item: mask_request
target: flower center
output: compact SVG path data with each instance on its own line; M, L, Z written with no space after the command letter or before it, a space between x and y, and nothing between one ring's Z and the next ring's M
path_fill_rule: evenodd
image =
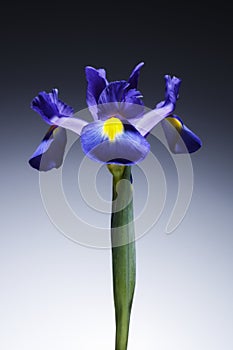
M110 142L111 140L111 142L115 141L117 135L122 134L124 130L124 127L122 123L119 119L115 117L111 117L104 122L103 129L103 135L107 136Z
M177 131L180 132L182 128L182 124L178 119L170 117L167 117L166 120L168 120Z

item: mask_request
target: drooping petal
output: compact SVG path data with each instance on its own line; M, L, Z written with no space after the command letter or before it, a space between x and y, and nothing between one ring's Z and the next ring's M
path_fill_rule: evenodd
M96 69L92 67L88 66L85 69L87 83L88 83L87 87L86 100L87 104L90 108L90 112L92 113L94 120L98 120L97 113L97 109L96 105L98 104L98 100L101 93L105 88L108 84L106 77L106 73L104 69Z
M147 113L140 119L133 122L133 124L135 127L143 136L149 133L152 129L154 127L162 120L173 112L175 108L176 102L179 96L179 89L181 81L178 77L170 77L169 75L165 75L166 86L165 91L165 100L157 104L156 108L152 110Z
M118 135L114 141L110 141L107 136L103 132L104 122L98 121L89 124L83 128L81 136L81 142L82 148L85 154L90 158L94 160L102 163L111 164L117 164L128 165L135 164L143 160L149 152L150 146L146 139L140 135L140 134L132 125L124 123L124 131Z
M53 89L51 93L47 93L43 91L38 94L32 101L31 104L31 108L35 111L39 113L42 117L48 124L52 125L54 124L53 120L60 117L67 118L72 116L74 111L72 107L69 106L62 101L58 99L58 91L57 89Z
M63 159L67 138L65 129L54 126L51 126L40 144L34 153L29 160L29 164L34 168L40 171L48 171L54 168L58 168L62 165Z
M138 64L133 70L128 80L128 82L130 85L130 89L137 89L138 82L140 71L140 70L144 64L144 62L142 62Z
M202 145L200 138L188 128L178 116L173 115L166 118L161 122L168 144L169 148L171 152L177 154L192 153L198 150Z

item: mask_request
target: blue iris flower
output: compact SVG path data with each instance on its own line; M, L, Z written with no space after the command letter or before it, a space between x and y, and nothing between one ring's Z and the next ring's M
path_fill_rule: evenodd
M174 153L191 153L201 148L201 141L191 130L187 128L179 117L173 114L179 94L181 80L177 77L165 76L166 87L165 92L165 100L157 104L155 108L148 112L144 106L141 93L137 88L140 71L144 63L140 62L133 70L128 80L108 82L104 68L96 69L89 66L85 68L87 83L87 90L86 99L88 107L93 117L93 122L89 123L73 116L74 110L58 98L58 89L53 89L51 93L41 92L33 100L31 104L32 109L39 113L50 127L41 143L29 160L30 165L39 170L45 171L60 167L62 163L66 144L66 128L80 135L82 148L85 154L90 158L101 163L127 165L136 164L144 159L150 150L150 146L146 139L147 134L161 121L170 150Z

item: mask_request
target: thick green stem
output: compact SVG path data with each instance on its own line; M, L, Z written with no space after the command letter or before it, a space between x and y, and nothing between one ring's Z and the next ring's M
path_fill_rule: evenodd
M112 257L113 285L115 312L116 327L115 350L127 350L129 329L131 309L132 305L135 286L136 267L135 252L135 239L133 215L133 198L131 181L131 167L127 166L122 166L112 165L108 167L113 176L113 199L112 206L111 229Z

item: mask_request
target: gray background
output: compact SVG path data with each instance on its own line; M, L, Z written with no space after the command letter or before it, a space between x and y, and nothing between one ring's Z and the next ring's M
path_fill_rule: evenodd
M203 148L192 156L194 175L194 191L189 209L182 223L172 235L166 235L163 230L170 210L166 209L158 225L137 242L137 285L132 314L129 343L129 349L190 350L231 350L233 346L233 296L232 269L233 265L232 210L232 12L231 6L211 7L161 5L154 10L141 4L83 5L76 9L69 5L38 3L12 5L1 10L1 102L0 106L1 126L1 224L0 247L0 349L37 350L114 349L114 314L111 279L111 258L109 250L88 248L73 242L60 233L51 222L42 203L37 172L28 165L28 160L48 127L30 107L31 100L41 90L59 89L61 98L77 110L85 108L86 82L84 72L84 66L105 67L109 80L127 79L132 68L140 61L144 61L139 87L143 94L145 105L151 108L164 97L164 74L176 75L183 79L176 111L203 141ZM104 197L111 191L110 175L104 169L98 183ZM139 185L140 175L135 174L135 205L137 210L145 188ZM169 174L170 201L174 199L173 173ZM77 200L67 186L73 204Z

